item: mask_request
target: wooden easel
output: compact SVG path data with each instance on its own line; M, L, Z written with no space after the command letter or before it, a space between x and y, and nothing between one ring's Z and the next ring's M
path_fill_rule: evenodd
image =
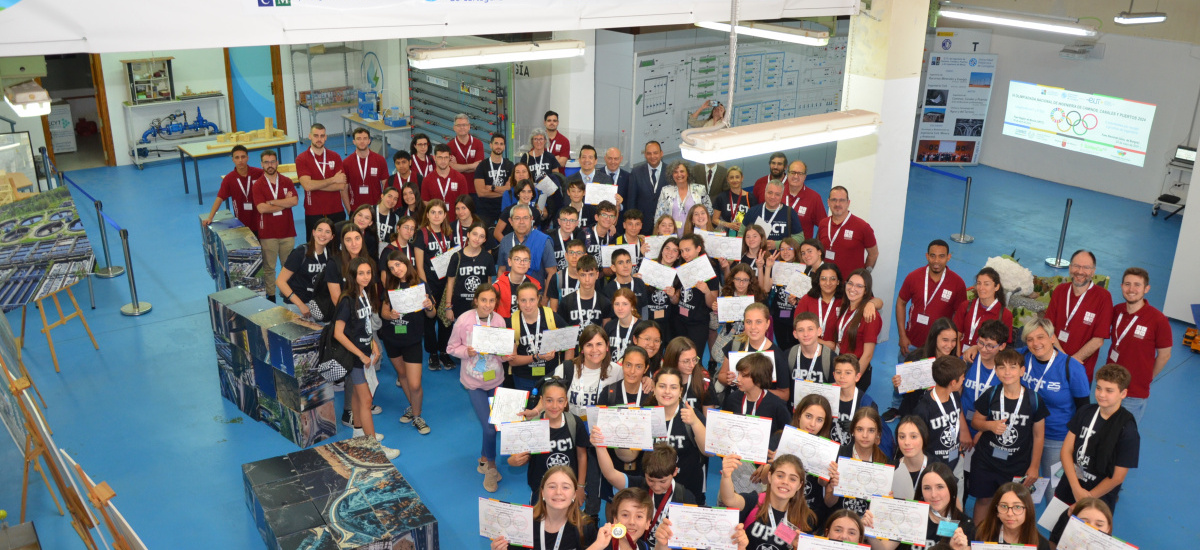
M84 472L79 464L74 462L73 466L84 486L93 508L99 511L110 534L113 538L113 550L133 550L121 529L117 528L109 512L110 502L116 494L106 482L96 483Z
M24 399L23 393L30 385L27 378L13 379L9 373L9 389L16 397L23 414L26 434L21 511L21 522L25 522L29 484L29 471L31 466L40 473L61 515L65 514L46 473L37 459L41 458L62 495L72 519L71 524L89 550L98 550L90 530L96 527L79 494L64 481L63 474L58 467L58 461L50 452L50 448L40 429L45 424L36 420L37 409L31 410Z
M64 325L73 318L78 318L82 323L95 349L99 349L98 345L82 312L70 288L80 281L76 280L76 282L59 289L48 295L37 299L34 302L40 314L43 327L40 331L46 336L56 373L60 371L54 344L50 332L54 328ZM52 324L48 323L44 301L48 298L52 299L58 312L59 320ZM74 312L68 315L64 313L58 294L65 291L74 308ZM21 335L18 341L21 349L25 342L25 332L27 305L22 307L21 328Z

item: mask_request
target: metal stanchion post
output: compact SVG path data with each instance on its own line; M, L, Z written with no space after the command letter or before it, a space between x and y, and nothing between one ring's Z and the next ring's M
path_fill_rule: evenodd
M54 189L53 182L53 176L47 149L44 146L39 148L43 171L46 178L46 191ZM37 186L37 182L33 183Z
M1055 257L1046 259L1046 262L1049 266L1060 269L1068 267L1070 262L1062 256L1072 203L1072 199L1067 198L1064 216L1059 240Z
M960 233L951 234L951 239L957 243L966 244L973 242L973 237L966 233L966 228L968 216L968 211L972 178L967 176L966 181L962 219Z
M121 307L121 314L129 316L138 316L150 312L152 308L152 303L139 301L135 282L128 242L128 230L121 229L120 234L126 265L131 297L132 302Z
M94 273L101 278L113 278L119 276L125 272L124 267L111 265L106 229L106 223L102 213L102 202L97 200L95 205L101 238L105 267L96 269Z

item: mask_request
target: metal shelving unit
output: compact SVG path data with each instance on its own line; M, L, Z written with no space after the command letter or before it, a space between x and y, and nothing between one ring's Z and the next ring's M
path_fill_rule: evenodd
M334 111L353 111L357 106L357 96L354 92L349 73L349 61L351 54L361 54L363 50L349 46L345 41L337 45L325 45L323 51L316 53L312 52L309 45L294 46L289 50L292 57L292 82L296 95L296 127L299 139L305 139L305 129L316 121L317 114L321 112ZM314 78L313 69L313 58L331 55L342 55L343 86L350 88L349 93L352 100L335 104L311 106L304 104L301 100L301 91L296 82L296 62L297 54L303 55L310 90L303 90L307 92L318 91ZM304 125L302 115L306 110L309 114L309 125Z
M453 121L456 114L461 113L467 114L472 123L471 134L485 143L489 142L491 133L499 133L508 137L506 105L506 92L500 73L497 69L485 66L473 66L448 69L421 70L409 67L409 87L411 107L411 125L413 133L425 133L435 142L449 143L454 138Z

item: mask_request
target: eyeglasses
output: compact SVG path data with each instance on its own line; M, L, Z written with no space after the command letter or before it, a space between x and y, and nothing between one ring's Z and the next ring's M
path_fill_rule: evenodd
M510 257L509 260L510 262L518 264L527 264L531 262L530 258L526 257Z
M801 176L806 175L806 171L789 171L788 174L790 175Z
M585 252L583 251L569 251L568 250L567 255L572 256L581 256L585 254Z
M980 348L988 351L993 351L999 349L999 344L995 343L985 343L981 341L977 341Z
M604 219L614 219L616 216L614 214L608 213L603 213L605 214L601 214L597 217Z
M845 285L850 288L860 289L864 289L866 285L858 283L846 282Z
M997 505L998 511L1002 513L1013 512L1011 513L1021 514L1025 512L1026 508L1025 506L1020 504L1010 506L1002 503Z
M578 223L578 219L572 218L559 218L559 223L562 224L576 224Z
M511 221L531 221L532 218L529 216L517 216L513 217L510 217Z
M1070 269L1085 271L1095 271L1095 266L1087 266L1076 264L1071 264Z
M736 277L733 279L735 283L743 283L747 284L751 281L750 280L749 278L742 278Z
M699 365L701 361L699 357L695 357L690 359L679 359L678 362L679 364L694 365L692 366Z

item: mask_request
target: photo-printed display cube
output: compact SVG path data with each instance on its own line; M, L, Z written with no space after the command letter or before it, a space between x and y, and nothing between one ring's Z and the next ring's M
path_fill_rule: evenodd
M247 506L267 547L273 550L322 550L347 549L362 550L378 548L409 550L440 550L437 522L408 482L384 456L378 443L371 437L360 437L243 465L243 477Z

